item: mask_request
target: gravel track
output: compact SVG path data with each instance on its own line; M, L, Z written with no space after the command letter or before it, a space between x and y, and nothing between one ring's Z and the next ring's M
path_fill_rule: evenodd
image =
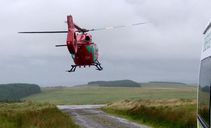
M149 128L148 126L135 123L119 117L111 116L107 114L98 108L100 108L106 105L58 105L57 107L61 110L69 114L81 128Z

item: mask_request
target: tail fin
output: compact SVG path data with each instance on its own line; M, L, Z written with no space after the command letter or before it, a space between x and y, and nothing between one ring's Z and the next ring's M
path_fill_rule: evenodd
M74 31L75 33L74 29L75 29L72 16L70 15L68 16L67 17L67 23L68 27L67 42L66 40L67 47L69 51L71 54L75 54L77 51L77 46L76 37L73 35L75 35Z
M68 27L68 31L72 29L74 29L74 25L72 16L70 15L68 16L67 17L67 21Z

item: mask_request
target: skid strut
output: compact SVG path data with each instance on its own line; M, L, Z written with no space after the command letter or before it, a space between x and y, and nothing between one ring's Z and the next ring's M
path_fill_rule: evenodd
M101 65L97 59L95 63L94 65L95 65L97 69L95 69L100 71L104 69L101 67Z
M79 67L83 67L90 66L88 67L92 66L95 66L97 71L98 69L99 71L103 70L102 66L101 65L97 59L96 62L94 64L90 65L71 65L71 69L66 72L75 72L75 71L77 67L81 68Z
M77 65L71 65L71 69L66 72L75 72L75 71L77 67Z

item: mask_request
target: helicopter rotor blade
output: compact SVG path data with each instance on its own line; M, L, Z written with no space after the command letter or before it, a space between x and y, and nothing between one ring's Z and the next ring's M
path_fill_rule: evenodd
M136 23L128 25L124 25L114 26L101 28L89 29L83 29L74 24L77 29L80 29L76 32L82 32L97 31L105 30L116 29L128 27L131 27L140 25L147 24L147 22L138 22L140 23ZM19 32L17 33L26 34L35 34L42 33L40 34L45 33L66 33L69 31L30 31L26 32Z
M19 32L17 33L27 34L31 34L44 33L67 33L67 31L33 31L29 32Z
M140 23L136 23L128 25L124 25L114 26L102 28L91 29L87 31L96 31L107 30L116 29L128 27L136 26L140 25L147 24L147 22L138 22Z
M55 45L55 47L63 47L68 45L65 44L63 45Z

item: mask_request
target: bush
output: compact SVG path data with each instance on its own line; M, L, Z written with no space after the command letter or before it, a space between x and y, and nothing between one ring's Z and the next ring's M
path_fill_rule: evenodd
M12 84L0 84L0 102L6 102L17 101L24 97L34 94L42 92L41 91L41 90L39 86L35 84L27 84L19 83L16 83Z

